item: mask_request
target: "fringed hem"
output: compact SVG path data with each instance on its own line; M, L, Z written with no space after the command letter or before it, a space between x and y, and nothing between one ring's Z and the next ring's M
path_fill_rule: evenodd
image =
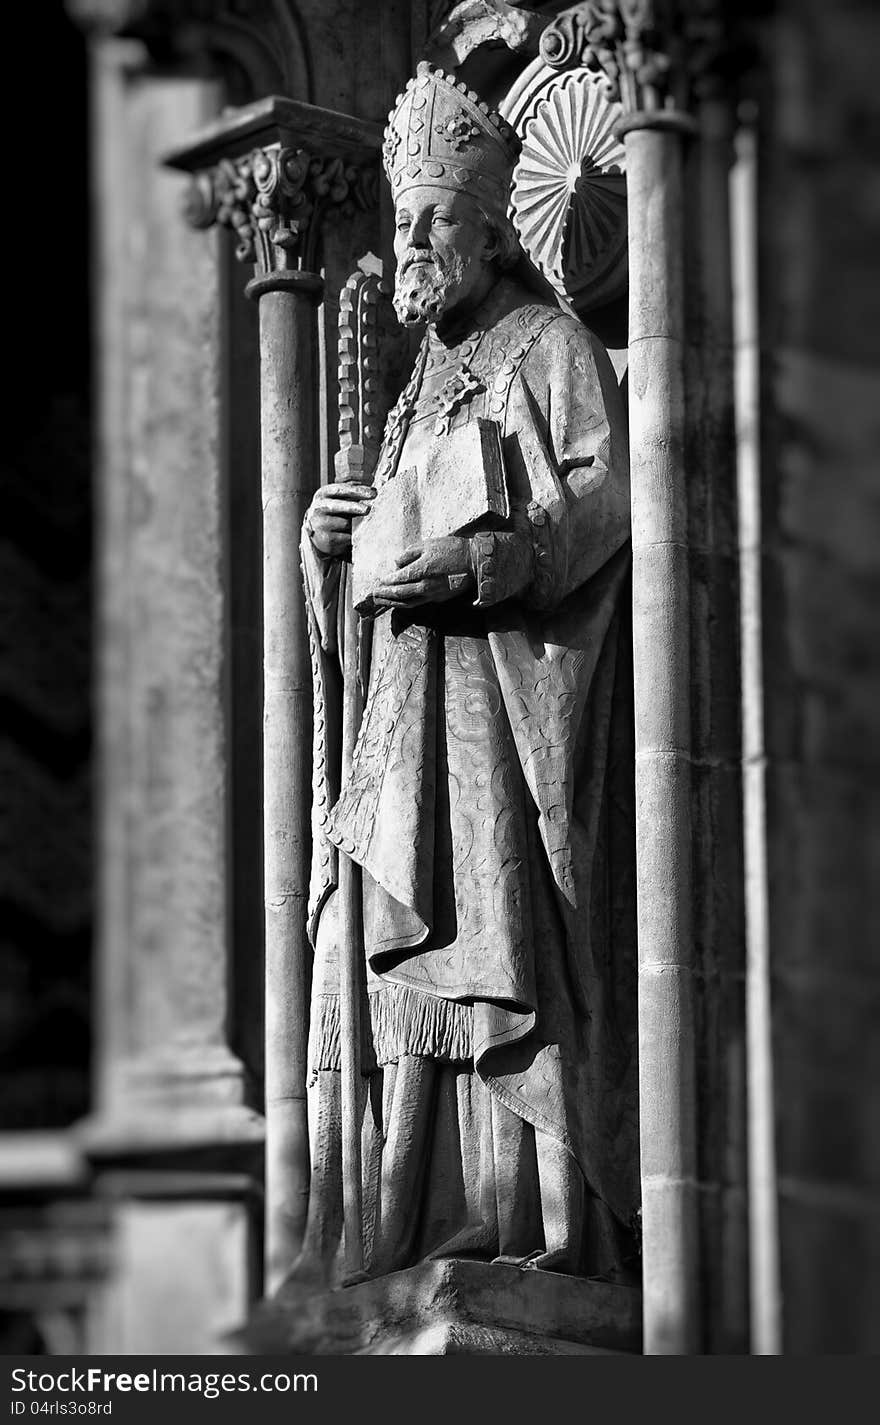
M472 1058L472 1007L403 986L389 984L369 994L370 1026L369 1041L362 1044L362 1065L365 1070L395 1062L403 1055L416 1055L457 1063L468 1063ZM309 1058L311 1070L340 1070L339 997L334 994L318 996L314 1007Z

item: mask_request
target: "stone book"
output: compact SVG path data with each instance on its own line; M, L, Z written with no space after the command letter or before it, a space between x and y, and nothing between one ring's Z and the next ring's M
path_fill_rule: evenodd
M433 445L424 466L401 469L380 488L369 513L354 522L352 541L352 590L354 607L363 613L371 612L373 591L397 571L396 558L406 549L426 539L468 533L485 524L496 526L509 518L509 503L498 422L480 417L458 427Z

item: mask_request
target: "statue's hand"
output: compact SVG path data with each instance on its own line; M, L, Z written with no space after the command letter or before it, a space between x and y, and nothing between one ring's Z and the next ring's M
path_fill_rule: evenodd
M349 556L351 551L351 522L354 517L368 513L377 491L366 484L338 482L322 486L315 494L303 521L314 548L326 556L341 558Z
M373 592L373 601L377 608L405 608L425 603L445 602L475 587L475 577L470 556L470 541L465 537L447 536L442 538L426 540L405 550L397 559L398 572L388 576L385 583Z

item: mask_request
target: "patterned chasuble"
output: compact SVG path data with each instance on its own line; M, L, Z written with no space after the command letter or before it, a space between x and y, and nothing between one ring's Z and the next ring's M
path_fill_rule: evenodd
M602 1197L623 1216L633 1209L630 1155L613 1151L630 1100L631 1044L615 1027L609 936L603 920L604 869L595 883L617 640L617 608L628 570L626 452L612 449L607 405L620 400L610 363L580 323L503 281L483 309L481 323L454 349L427 335L408 385L389 417L375 482L394 480L397 469L423 461L456 425L483 415L499 423L511 505L510 530L478 537L482 541L478 593L403 615L387 612L371 621L369 690L349 781L336 793L328 727L328 660L335 650L332 597L339 579L304 546L304 574L311 608L316 695L315 859L311 927L316 950L310 1059L313 1071L339 1067L338 954L334 848L352 856L363 869L364 935L369 1012L363 1062L382 1066L414 1053L458 1065L477 1073L506 1107L566 1145ZM621 411L612 429L626 428Z

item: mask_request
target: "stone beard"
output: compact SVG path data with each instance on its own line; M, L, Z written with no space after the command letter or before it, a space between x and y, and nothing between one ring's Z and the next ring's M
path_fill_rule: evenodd
M402 325L411 326L438 321L461 288L470 260L455 253L448 258L414 251L406 254L400 264L395 285L393 304L397 316Z
M630 558L627 423L614 371L604 347L581 323L507 273L477 189L494 166L510 182L509 131L444 76L421 67L391 119L409 133L409 146L388 140L385 165L396 186L397 313L404 324L429 323L409 381L389 419L357 548L381 510L403 506L430 524L415 535L424 575L402 557L395 597L381 581L359 639L366 690L361 727L348 774L341 778L339 601L342 559L318 550L310 518L303 527L302 558L312 643L315 704L313 854L308 930L314 949L309 1047L309 1107L312 1171L308 1224L293 1280L330 1283L342 1275L342 1233L339 856L361 868L364 996L361 1018L363 1229L366 1272L376 1277L430 1258L463 1256L632 1281L638 1254L629 1227L639 1203L636 1059L631 717L627 611ZM444 501L443 464L452 448L481 453L487 433L500 461L504 500L461 526L473 492L489 487L479 453L458 464L456 498ZM416 142L425 146L427 168L461 174L459 189L409 177ZM344 522L336 513L326 524L328 546Z

